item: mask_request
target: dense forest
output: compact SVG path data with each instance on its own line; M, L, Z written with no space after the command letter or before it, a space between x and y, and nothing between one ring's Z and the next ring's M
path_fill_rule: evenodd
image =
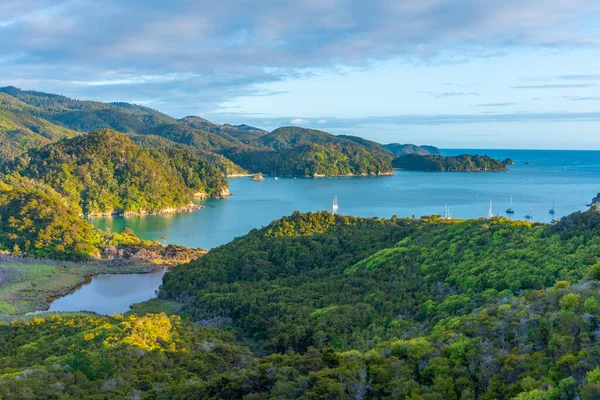
M252 399L421 399L425 400L510 399L522 400L597 399L600 395L600 350L598 328L600 321L600 209L594 208L586 212L573 214L552 225L515 222L500 218L462 221L425 217L417 219L365 219L321 213L293 214L213 250L203 257L166 274L160 296L184 302L183 319L156 314L109 317L82 316L41 318L0 326L0 397L15 398L44 395L69 398L84 395L100 397Z
M49 187L25 180L11 179L9 184L0 181L0 249L17 255L21 254L41 258L52 258L74 260L81 260L99 257L103 243L101 232L97 230L88 222L83 220L69 203L59 194Z
M78 261L122 259L136 258L140 261L153 260L160 260L168 262L194 258L199 251L172 245L162 246L158 242L141 240L130 229L123 232L102 232L80 216L71 202L49 186L39 182L17 176L6 176L4 181L0 181L0 252L33 258ZM0 275L0 286L6 283Z
M494 159L488 156L472 155L465 154L457 156L423 155L413 153L395 158L391 163L394 168L417 171L437 171L460 172L480 172L489 171L493 172L506 171L507 169L506 165L512 163L509 159L502 161Z
M259 150L245 148L232 150L225 153L233 161L249 170L281 176L337 176L360 175L378 175L392 173L391 162L393 156L378 144L361 138L346 136L335 136L325 132L297 127L282 127L268 134L259 137Z
M25 155L3 165L4 174L18 174L47 184L72 201L80 211L86 215L135 212L159 212L165 209L185 207L192 201L194 193L220 196L226 194L227 184L223 173L185 149L142 149L124 135L112 130L103 130L54 143L28 151Z
M109 103L76 100L63 96L33 91L25 91L12 87L3 87L0 91L0 158L7 159L15 158L27 150L34 149L60 139L73 137L82 133L110 129L126 134L142 147L162 150L175 148L187 151L214 168L206 173L219 180L219 171L232 175L261 172L272 174L292 176L351 175L376 175L392 173L391 161L399 149L394 143L389 150L378 143L354 136L337 136L321 131L296 127L283 127L270 132L246 125L215 124L202 118L194 116L177 119L150 108L121 102ZM400 145L403 153L418 152L435 152L435 148L410 145Z

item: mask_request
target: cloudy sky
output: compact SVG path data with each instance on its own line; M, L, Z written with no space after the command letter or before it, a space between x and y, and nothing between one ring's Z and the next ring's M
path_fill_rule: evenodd
M199 115L219 123L249 123L265 129L294 124L326 130L338 134L354 134L382 142L409 142L459 148L551 148L600 149L600 0L389 0L371 1L317 0L155 1L147 0L69 1L1 0L0 5L0 85L64 94L73 98L140 103L177 117Z

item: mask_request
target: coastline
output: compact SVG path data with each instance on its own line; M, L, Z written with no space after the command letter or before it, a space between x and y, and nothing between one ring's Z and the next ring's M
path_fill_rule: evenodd
M275 175L263 174L263 176L273 178L312 178L316 179L325 178L333 178L356 177L371 177L386 176L390 176L394 175L394 170L390 171L375 173L351 174L340 174L334 175L320 174L316 173L312 175ZM250 174L246 175L231 176L233 178L246 177L252 177L257 174Z
M102 274L124 274L149 273L166 266L148 263L136 263L118 266L111 262L92 262L88 264L81 264L46 260L24 259L20 261L8 262L0 262L0 267L5 273L11 269L18 270L22 275L0 287L0 320L21 316L33 312L48 310L52 301L75 291L85 283L90 281L92 277Z
M190 213L205 207L202 205L192 203L189 204L181 207L167 208L159 210L153 211L139 210L141 211L128 211L122 212L118 211L102 212L96 212L80 214L80 216L85 217L98 217L121 216L132 216L155 215L173 214L180 213Z
M141 250L127 258L108 259L83 263L45 259L39 259L11 256L0 257L0 278L4 278L3 284L0 288L0 321L24 315L30 313L48 310L52 301L74 292L95 276L105 274L121 275L150 273L160 269L173 269L178 265L203 256L208 251L197 248L197 256L184 259L177 259L166 254L161 258L154 253L145 253Z
M174 214L191 213L206 207L194 202L191 202L186 205L178 207L171 207L158 210L150 210L128 211L123 212L114 210L109 212L95 212L79 215L83 217L99 217L122 216L126 217L131 216L160 215ZM232 195L232 194L227 187L218 192L210 195L203 192L197 192L193 194L194 199L198 201L202 201L210 199L221 200L225 199Z

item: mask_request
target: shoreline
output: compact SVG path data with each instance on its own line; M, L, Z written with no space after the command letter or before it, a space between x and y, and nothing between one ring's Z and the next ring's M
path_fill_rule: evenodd
M189 260L183 260L169 259L168 255L161 259L136 259L134 254L132 258L128 259L121 258L109 260L91 261L83 263L44 259L22 258L10 256L0 260L0 277L4 277L4 282L0 289L0 321L8 320L34 312L42 312L48 310L53 301L75 292L96 276L105 274L114 275L145 274L164 269L168 271ZM208 252L204 250L198 255L201 257Z
M84 214L80 214L81 216L86 217L97 217L120 216L125 216L123 217L132 216L159 215L175 214L184 213L191 213L200 209L204 208L204 206L199 204L191 203L183 207L168 208L164 209L155 211L148 211L144 210L136 211L130 211L120 212L116 211L106 212L96 212Z
M44 300L44 304L36 307L38 309L22 314L16 314L15 316L32 315L48 311L52 302L56 300L74 293L80 289L85 285L91 282L93 278L102 275L120 275L143 274L148 274L163 269L169 270L175 267L170 268L164 265L154 264L155 265L147 264L141 264L137 265L136 264L126 267L120 267L118 268L126 268L117 272L107 269L105 270L101 267L92 274L83 276L83 280L75 286L66 287L61 291L51 295ZM9 313L9 317L14 316L10 314Z
M372 177L393 176L395 171L386 172L367 174L353 174L331 175L314 174L312 175L275 175L263 174L264 177L275 178L288 178L292 179L297 178L316 179L327 178L339 178L362 177ZM248 175L244 175L243 177L252 177L257 174L250 174ZM243 176L237 176L233 178L241 177Z
M137 263L119 266L111 262L82 264L63 262L58 262L50 260L24 260L20 261L0 261L0 267L4 272L13 270L22 275L0 287L0 320L10 319L31 313L49 310L51 302L74 292L96 276L104 274L141 274L148 273L167 267L163 264Z
M205 207L204 205L191 202L186 205L178 207L165 208L160 210L150 211L143 210L137 211L128 211L122 212L118 211L102 212L96 212L79 215L86 218L93 217L108 217L121 216L125 217L132 216L161 215L192 213ZM223 200L234 194L229 191L229 188L226 188L217 193L209 195L208 193L198 192L193 194L194 199L198 201L204 201L210 199Z

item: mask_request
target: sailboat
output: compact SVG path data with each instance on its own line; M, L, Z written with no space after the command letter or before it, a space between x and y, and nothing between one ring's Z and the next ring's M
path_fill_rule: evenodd
M452 220L451 211L450 213L450 208L446 203L445 206L444 219L450 220L451 218Z
M531 221L533 217L532 218L531 206L530 204L529 209L529 214L523 217L527 220Z
M338 203L337 196L334 196L333 201L332 208L333 212L335 212L337 211L339 207Z
M552 209L549 210L549 214L554 215L555 215L555 199L553 199L553 204Z
M494 215L492 209L492 201L490 198L490 202L488 214L488 219L490 219L494 217Z
M513 198L511 194L510 199L510 205L512 206L506 209L506 214L513 214L515 213L512 207L513 203Z

